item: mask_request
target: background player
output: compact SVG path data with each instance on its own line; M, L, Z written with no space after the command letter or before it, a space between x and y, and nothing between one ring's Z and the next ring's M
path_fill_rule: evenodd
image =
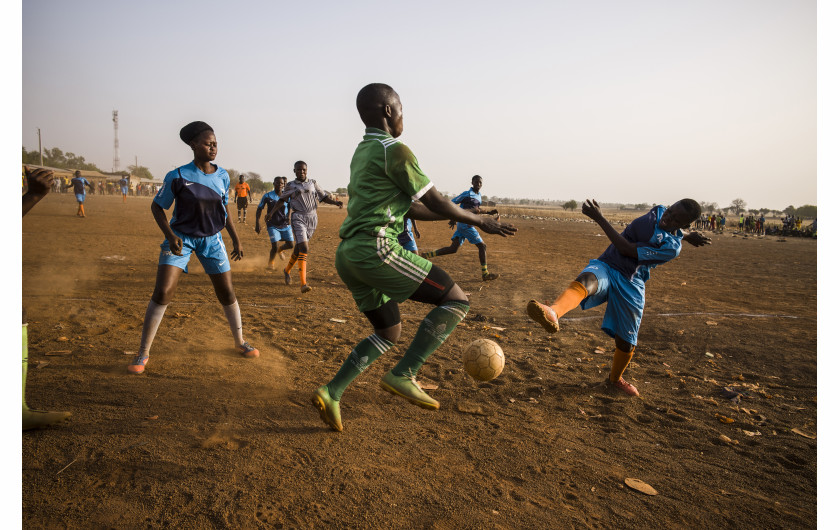
M84 205L86 194L85 186L89 187L93 194L95 190L93 184L89 182L81 176L81 171L76 170L73 177L70 182L73 188L76 199L78 203L77 216L82 217L86 217L84 209Z
M291 284L291 270L296 262L298 262L302 294L313 289L307 283L307 260L309 249L308 241L313 237L318 222L317 207L319 202L325 202L342 208L343 202L334 199L315 182L307 177L307 163L298 160L294 165L295 180L289 183L283 193L279 195L280 200L290 199L290 204L292 212L290 218L295 241L295 246L289 261L284 270L285 281L287 285ZM273 217L277 210L282 207L279 201L269 210L268 217Z
M182 272L186 272L191 255L194 251L211 281L218 299L222 306L233 335L237 352L248 358L259 357L259 351L243 340L240 310L233 288L230 264L221 234L222 228L226 228L233 244L232 259L238 260L245 256L227 208L227 191L230 184L228 172L214 163L218 147L213 129L206 122L196 121L183 127L179 135L182 141L190 146L194 153L194 161L166 174L162 188L152 201L151 208L155 220L166 239L161 245L155 288L145 314L139 352L128 368L129 373L142 374L149 359L149 351L167 306L173 297ZM175 203L171 222L167 223L165 211Z
M22 430L28 430L48 426L63 421L71 416L71 412L63 412L43 411L31 409L27 406L25 389L26 385L28 365L28 325L25 311L24 310L22 329ZM27 190L22 199L22 216L26 215L42 198L48 194L55 179L52 171L45 169L37 169L33 171L26 167L25 172L27 183Z
M127 199L129 182L129 177L122 177L119 182L120 189L123 199L123 203L125 203Z
M464 223L458 223L449 247L444 247L434 251L423 253L424 258L429 259L439 256L456 253L465 240L477 246L482 278L485 281L494 280L500 276L496 273L489 273L487 268L486 245L474 226ZM454 198L452 202L460 205L461 209L466 209L476 214L494 215L498 218L498 211L495 209L487 211L480 208L482 200L480 190L484 181L481 176L476 175L472 177L472 187ZM450 222L450 227L456 223Z
M234 194L236 198L236 202L238 217L238 222L243 223L246 221L247 206L252 200L250 185L245 180L245 176L240 174L239 183L235 185Z
M516 228L456 207L439 193L420 168L411 150L397 139L403 131L402 105L396 92L387 85L376 83L365 86L358 94L355 104L366 127L365 133L352 158L347 216L340 228L341 241L336 252L335 264L340 277L350 290L358 308L370 321L374 332L357 344L331 381L317 389L311 399L324 422L334 430L342 431L339 400L350 382L398 341L402 329L398 303L410 299L436 306L425 317L411 344L398 364L379 381L382 388L423 408L437 409L440 405L419 387L415 378L422 364L445 340L470 309L467 297L446 272L424 259L403 249L397 241L397 236L403 229L402 220L407 214L416 220L437 220L452 219L465 223L474 223L490 234L513 235Z
M415 222L410 217L405 217L403 223L404 229L402 233L398 234L397 239L403 248L415 254L418 254L418 248L415 240L420 238L420 233Z
M280 259L284 260L282 251L293 248L294 242L292 230L288 223L289 205L288 199L284 200L278 209L273 208L274 204L280 201L279 197L286 185L285 178L277 176L273 181L274 189L264 194L258 206L256 213L256 224L255 229L256 233L260 234L260 216L265 207L269 212L275 211L274 217L266 217L266 228L270 238L271 246L268 268L274 270L275 257L280 252ZM279 241L283 241L283 245L279 246Z
M579 304L583 310L608 302L601 329L615 339L616 348L608 382L632 397L639 394L635 387L623 379L622 375L634 354L645 301L645 282L650 278L650 270L679 256L682 240L696 246L711 244L710 239L696 232L683 236L681 229L687 229L701 214L699 203L691 199L683 199L669 207L657 206L630 223L620 235L603 216L597 202L586 200L581 211L598 224L612 242L598 259L591 260L561 296L550 306L531 300L527 306L528 315L551 333L559 331L558 319Z

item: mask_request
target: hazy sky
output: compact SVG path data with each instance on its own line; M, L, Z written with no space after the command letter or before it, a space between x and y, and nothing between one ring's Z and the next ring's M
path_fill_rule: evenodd
M309 175L329 190L348 183L350 158L364 131L353 104L359 88L370 82L387 82L401 95L405 114L404 139L439 190L455 194L467 188L472 174L482 174L487 196L668 203L685 196L726 205L739 196L752 208L817 204L817 2L790 0L535 2L389 2L36 1L22 2L22 144L28 149L38 149L37 128L41 128L44 146L71 151L110 171L113 157L112 109L118 110L121 169L137 160L157 177L191 160L191 150L177 139L180 127L191 120L204 119L216 129L221 167L258 172L266 181L277 175L292 176L292 164L300 158L309 163Z

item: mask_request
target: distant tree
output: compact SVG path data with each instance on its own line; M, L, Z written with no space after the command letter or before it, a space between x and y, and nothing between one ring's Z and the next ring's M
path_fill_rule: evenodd
M348 191L346 187L340 187L336 189L335 193L341 195L345 195L349 192Z
M770 211L770 209L768 208L761 208L758 210L761 215L766 216Z
M570 201L567 201L562 204L562 208L565 210L574 210L576 209L578 205L577 201L573 200L568 200Z
M239 176L241 175L241 172L235 169L231 168L226 168L227 173L228 172L230 179L231 183L238 183Z
M69 152L65 154L60 148L45 148L43 154L43 165L63 169L75 169L95 171L102 171L94 164L88 163L83 156L79 156ZM32 164L40 165L40 154L37 150L29 152L23 147L23 163Z
M795 215L804 218L817 218L817 206L811 205L804 205L796 209Z
M150 179L154 179L154 178L150 171L147 167L141 166L130 165L126 168L131 174L137 176L141 178Z
M634 207L635 210L649 210L651 207L646 203L638 203L640 204L635 204Z
M715 202L708 202L710 203L705 203L705 205L704 209L707 213L711 213L717 210L718 210L718 204Z
M790 215L795 215L796 211L796 208L792 205L790 205L784 209L783 212L784 213Z
M735 198L731 203L730 208L735 210L735 215L740 215L740 213L746 209L746 201L740 198Z

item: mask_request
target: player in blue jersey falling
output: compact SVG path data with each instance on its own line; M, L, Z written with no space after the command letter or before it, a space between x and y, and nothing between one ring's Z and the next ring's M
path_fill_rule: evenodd
M701 214L699 203L691 199L683 199L668 207L660 205L631 222L620 235L604 217L597 202L587 200L582 207L582 213L597 223L612 243L598 259L591 260L561 296L550 306L531 299L527 306L527 315L551 333L559 331L559 318L578 305L585 310L607 302L607 306L601 328L615 340L616 347L608 383L631 396L639 396L638 390L621 377L634 354L645 302L645 284L650 276L650 270L677 257L684 241L696 247L711 244L710 239L694 231L684 236L681 229L687 229Z
M457 229L452 236L451 245L434 251L422 253L422 257L429 259L439 256L453 254L457 252L465 240L477 246L482 273L482 279L486 281L495 280L500 276L496 273L490 273L487 266L486 245L475 227L467 224L458 222ZM480 206L482 201L480 190L484 181L481 176L476 175L472 177L472 187L451 200L463 209L467 209L476 214L485 214L498 216L498 210L482 210ZM456 222L450 222L450 226L454 226Z
M289 199L280 200L279 196L283 193L286 183L284 177L277 176L273 181L274 189L264 194L257 208L255 230L258 235L261 231L260 222L261 213L265 207L267 212L275 212L271 218L266 217L266 228L271 244L268 266L270 270L275 270L275 258L279 252L281 261L284 259L282 250L294 248L294 236L288 221L289 211ZM282 203L276 211L272 208L278 202ZM279 245L282 240L283 246Z
M221 234L222 228L226 228L235 248L231 251L232 260L240 260L244 255L240 242L228 211L228 192L230 178L226 170L211 162L216 158L218 146L213 129L205 122L197 121L184 126L180 132L180 139L190 146L194 153L194 161L168 173L160 190L152 202L151 209L154 218L166 239L161 245L155 288L145 314L139 352L128 368L129 373L139 374L144 372L152 342L167 306L173 297L182 272L186 272L191 255L195 253L211 281L218 299L222 305L233 335L237 352L247 358L259 357L259 351L243 340L240 310L233 288L230 264ZM167 222L165 211L175 203L171 221Z

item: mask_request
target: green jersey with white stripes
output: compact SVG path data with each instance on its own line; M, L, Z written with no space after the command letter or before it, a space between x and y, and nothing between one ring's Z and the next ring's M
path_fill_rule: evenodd
M433 185L420 168L416 158L409 148L386 132L376 128L367 127L362 142L358 145L351 162L351 171L348 193L347 216L340 228L339 237L346 239L359 235L393 239L403 230L403 218L410 208L411 202L423 196Z

